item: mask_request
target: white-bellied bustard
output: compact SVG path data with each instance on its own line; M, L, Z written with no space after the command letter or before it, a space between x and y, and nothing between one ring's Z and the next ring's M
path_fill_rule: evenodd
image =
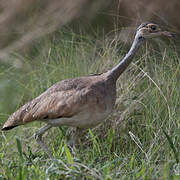
M9 130L17 126L25 124L34 121L42 121L47 124L37 131L35 136L39 144L47 153L51 157L52 157L51 153L42 140L43 133L52 127L61 126L65 125L68 126L76 127L79 129L89 128L94 127L105 120L105 119L112 111L115 103L116 97L116 82L119 77L125 70L131 62L136 52L146 39L153 38L163 35L165 36L172 37L173 35L169 32L161 30L157 24L149 23L142 23L138 28L136 32L135 38L131 48L122 61L118 64L112 69L106 72L99 75L94 75L71 79L61 81L55 84L39 96L18 109L17 111L13 113L5 123L2 129L4 131Z

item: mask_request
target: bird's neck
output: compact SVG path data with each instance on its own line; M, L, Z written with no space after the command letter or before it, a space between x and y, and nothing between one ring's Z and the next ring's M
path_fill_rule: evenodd
M135 37L134 41L129 51L120 63L116 65L113 69L109 71L109 77L115 79L113 80L117 80L122 73L124 72L131 62L133 58L135 55L135 54L144 41L144 38Z

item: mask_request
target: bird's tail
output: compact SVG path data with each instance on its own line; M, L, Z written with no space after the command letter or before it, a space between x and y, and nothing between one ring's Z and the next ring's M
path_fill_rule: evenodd
M20 125L24 123L16 116L16 112L14 113L13 113L5 123L2 128L1 130L4 131L10 130L14 128L15 127L19 126Z
M12 126L14 125L9 126L5 126L5 124L1 130L4 131L10 130L14 128L15 127L19 126L20 125L16 125Z
M10 130L13 129L13 128L18 126L24 124L23 119L23 117L25 113L26 112L22 110L25 108L21 107L20 109L15 112L10 116L9 117L8 119L4 124L1 130L4 131Z
M21 107L15 112L10 116L3 126L1 130L4 131L6 131L14 128L15 127L16 127L20 125L27 124L25 123L31 122L37 119L37 117L33 115L35 114L33 112L37 110L35 107L36 107L36 104L38 99L34 99L36 100L29 102Z

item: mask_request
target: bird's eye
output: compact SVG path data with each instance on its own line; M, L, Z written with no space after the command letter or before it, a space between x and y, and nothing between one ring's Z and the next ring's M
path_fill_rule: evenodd
M156 30L156 26L151 26L152 31L153 30Z

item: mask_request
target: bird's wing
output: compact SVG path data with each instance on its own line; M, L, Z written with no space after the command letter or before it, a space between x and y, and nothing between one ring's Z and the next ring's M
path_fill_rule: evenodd
M84 109L86 109L91 106L91 107L95 107L96 103L101 103L101 108L104 109L104 105L101 91L97 89L96 84L95 87L90 76L85 78L81 78L66 80L64 80L55 84L39 96L21 107L9 117L5 124L4 123L3 129L6 130L10 129L16 126L37 120L42 120L44 121L48 119L54 119L62 117L71 117L76 114L80 113L82 111L88 111ZM99 86L102 91L106 88Z
M34 102L31 102L30 108L27 108L27 111L23 119L24 123L32 121L37 120L54 119L62 117L71 117L82 110L87 99L87 90L85 89L78 91L74 89L66 91L57 91L50 94L45 94L42 96L34 100Z

